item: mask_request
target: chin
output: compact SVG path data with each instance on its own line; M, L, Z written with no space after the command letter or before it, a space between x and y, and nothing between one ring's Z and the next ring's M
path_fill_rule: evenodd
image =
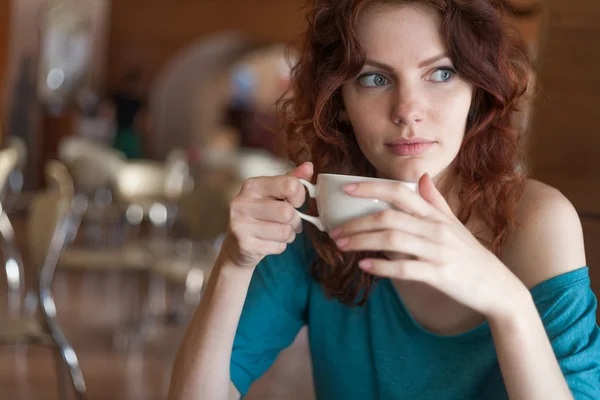
M381 170L380 175L383 178L391 179L400 181L417 183L422 176L427 173L434 177L433 169L424 159L409 159L407 160L403 160L394 163Z

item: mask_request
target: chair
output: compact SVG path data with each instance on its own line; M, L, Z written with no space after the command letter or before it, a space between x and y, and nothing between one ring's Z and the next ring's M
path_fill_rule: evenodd
M151 261L150 257L147 250L136 246L125 246L122 248L88 248L75 245L65 250L60 256L58 263L61 268L85 270L124 269L128 270L141 271L146 270ZM56 162L55 166L52 170L52 180L58 191L65 194L72 194L75 192L73 179L69 170L64 164Z
M110 185L111 178L122 165L126 163L126 158L124 154L103 144L85 138L70 136L60 140L58 152L59 158L72 172L74 181L79 191L81 191L92 197L100 190L105 189Z
M138 243L147 248L151 260L147 265L149 274L148 301L149 310L145 319L152 323L158 313L155 306L157 299L166 297L163 274L157 274L154 268L158 260L164 260L169 254L173 247L173 243L169 239L168 234L176 219L182 198L191 192L193 184L185 154L180 151L174 150L169 155L165 164L151 161L132 161L119 170L115 177L114 184L115 197L126 210L126 229L136 229ZM144 220L149 220L151 227L150 237L143 241L140 240L141 225Z
M5 271L7 279L8 289L8 307L11 315L16 316L22 312L22 301L24 286L24 276L23 265L16 241L14 229L4 207L4 202L1 202L3 211L0 214L0 234L3 239L0 244L4 258ZM19 155L18 150L14 148L5 148L0 151L0 190L2 190L2 198L6 200L8 189L7 183L11 172L17 166Z
M8 147L0 150L0 182L2 186L6 183L11 172L17 165L19 158L19 153L17 149Z
M185 306L196 306L210 277L211 272L219 250L215 246L215 241L207 241L195 243L185 240L178 244L176 244L171 248L184 247L183 249L175 250L174 254L166 255L157 258L152 266L151 270L152 274L161 278L166 283L184 288L184 296L183 298Z
M29 251L32 265L38 266L38 278L36 282L36 294L39 299L39 314L35 316L23 314L19 316L9 316L0 321L0 345L32 344L46 346L54 349L59 380L59 394L61 399L68 398L63 379L63 367L67 368L72 387L78 399L85 399L86 387L75 351L69 343L56 319L56 308L51 289L55 269L60 255L71 239L73 231L77 230L86 204L85 199L60 190L62 184L56 181L57 171L65 167L60 164L50 161L46 167L49 188L33 197L30 207L27 225ZM2 217L5 218L5 211L1 210Z
M189 174L189 167L180 151L171 155L165 164L152 161L131 161L124 164L116 172L112 183L115 199L125 213L125 229L136 229L136 240L129 240L120 248L109 248L105 247L95 248L73 246L62 253L59 262L59 268L83 271L109 271L130 272L138 274L140 278L148 279L148 299L140 297L146 294L139 290L139 282L132 294L135 301L134 318L140 318L134 325L134 331L127 334L139 333L144 321L154 322L154 312L144 314L148 305L152 310L153 301L163 294L162 283L156 279L164 279L168 269L165 265L173 260L170 253L174 246L164 233L175 217L168 214L171 209L176 210L181 197L188 193L193 184ZM71 180L68 169L60 169L61 177L55 180L63 183L64 191L71 192L73 186L68 184ZM146 241L140 238L141 225L144 220L149 220L152 226L151 236ZM191 273L195 278L189 282L198 282L199 269ZM185 273L178 267L179 276ZM170 272L169 277L176 272Z
M122 205L125 210L126 220L130 227L138 228L145 218L151 222L154 235L162 230L163 234L174 223L180 203L183 197L190 193L193 188L193 180L190 173L190 169L184 154L177 149L170 153L165 163L150 161L131 161L121 167L115 174L113 181L113 186L116 198Z
M101 143L85 138L74 136L69 136L62 139L59 144L59 159L65 163L71 174L77 192L85 194L88 198L89 206L86 211L84 229L90 243L101 245L103 241L101 237L108 238L112 237L107 231L107 224L113 224L119 217L119 208L114 206L111 188L111 180L114 175L126 162L126 156L121 152Z
M17 154L17 159L13 168L9 174L5 191L3 195L4 200L3 204L8 213L14 212L18 208L22 209L27 207L27 200L21 198L24 184L24 172L27 162L27 146L24 140L20 137L14 135L9 137L7 141L8 143L7 148L16 150ZM26 200L23 202L19 201L21 200Z
M131 293L132 299L132 311L134 320L140 319L146 302L144 290L140 290L140 280L146 280L155 260L148 244L139 242L129 241L120 247L94 247L75 245L65 250L60 256L58 263L59 268L74 271L88 272L109 271L124 273L132 273L140 277ZM122 191L126 193L125 196L117 196L118 200L122 198L139 200L143 197L136 197L141 193L153 193L152 189L164 184L164 178L157 184L152 174L146 176L143 181L137 181L138 176L136 172L138 168L146 169L147 164L143 162L139 165L127 163L120 169L118 175L125 173L125 178L132 176L133 181L125 180L135 187L131 188L123 183ZM137 226L145 215L149 213L153 203L143 202L144 208L138 203L131 207L126 207L126 216L131 225ZM69 192L73 187L72 178L68 168L60 168L55 171L57 176L55 180L60 189ZM128 326L126 335L128 342L130 338L136 339L135 343L139 344L139 329L142 325L136 320L131 330ZM165 172L159 168L150 168L151 171ZM119 338L120 334L116 334L115 339ZM116 191L121 194L117 186ZM140 216L136 215L139 210ZM151 167L155 167L151 162ZM121 206L121 202L117 206Z

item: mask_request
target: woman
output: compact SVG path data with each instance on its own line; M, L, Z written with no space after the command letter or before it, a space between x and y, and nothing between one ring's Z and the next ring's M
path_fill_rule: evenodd
M303 324L308 326L317 399L595 399L600 395L600 332L595 319L596 298L590 289L580 222L574 208L557 190L523 176L518 136L509 121L527 86L530 67L521 44L504 29L501 13L486 0L425 0L417 1L317 0L311 10L307 42L293 76L293 96L282 106L294 162L300 165L287 176L249 180L231 204L230 227L205 295L184 340L174 368L170 399L221 399L245 394L251 384L271 365L281 350L290 344ZM306 195L297 178L311 179L324 172L374 176L418 183L420 196L397 183L363 183L346 187L349 195L377 198L393 203L395 210L354 220L332 233L334 241L310 228L305 236L293 208L302 206Z

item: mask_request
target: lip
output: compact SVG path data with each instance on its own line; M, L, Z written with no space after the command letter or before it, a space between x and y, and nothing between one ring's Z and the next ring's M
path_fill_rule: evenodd
M427 151L437 142L420 138L412 138L408 139L402 138L386 145L386 148L392 153L398 156L416 156L424 154Z
M393 146L411 144L430 144L435 143L435 141L423 138L417 137L413 137L415 138L399 138L395 140L392 142L386 143L386 146Z

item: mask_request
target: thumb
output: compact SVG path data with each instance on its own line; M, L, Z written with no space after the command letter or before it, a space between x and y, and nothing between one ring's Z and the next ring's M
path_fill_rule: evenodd
M433 205L437 209L441 211L445 214L454 218L454 214L450 207L442 195L437 189L428 173L425 173L420 179L418 185L419 194L429 203Z
M308 181L312 178L314 171L314 165L310 162L305 162L300 165L287 173L288 176L292 176L298 178L304 179Z

